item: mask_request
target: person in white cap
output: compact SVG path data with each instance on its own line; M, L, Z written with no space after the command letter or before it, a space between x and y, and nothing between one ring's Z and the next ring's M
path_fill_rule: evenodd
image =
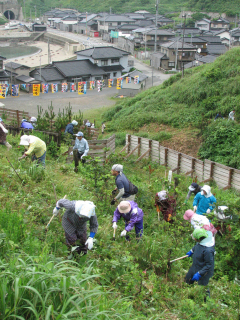
M187 202L189 199L192 193L195 195L193 196L197 195L198 192L201 192L201 188L203 188L201 186L194 182L189 186L188 190L189 188L189 191L186 198L184 202L184 204L187 204Z
M6 128L6 127L1 117L0 119L0 144L4 145L6 146L8 150L12 148L12 147L6 140L6 138L8 131Z
M88 155L89 147L87 140L82 137L84 136L82 132L78 132L76 135L75 145L74 145L73 149L73 153L75 165L75 167L74 171L77 172L78 172L78 168L79 162L80 161L84 164L86 160L83 158Z
M130 194L130 190L129 181L126 177L123 172L123 166L120 164L115 164L112 166L111 173L112 175L116 177L115 180L116 187L112 192L113 196L114 195L117 193L117 189L119 192L116 196L111 202L111 205L114 205L117 200L119 201L126 200L130 200L134 201L135 197L135 194Z
M73 129L74 131L74 126L77 126L78 124L79 123L75 120L73 120L72 123L70 123L66 126L65 131L65 133L68 133L72 135L74 134Z
M79 253L87 254L87 250L91 250L93 247L93 239L98 229L98 224L97 217L95 213L95 206L93 202L89 201L81 201L83 200L75 201L70 201L66 199L60 199L56 204L56 206L53 211L53 215L57 216L61 208L65 208L66 210L63 216L62 221L62 225L65 232L66 243L69 248L72 248L72 251ZM90 234L87 239L87 224L88 220L90 223ZM71 255L67 258L72 258L72 253Z
M126 234L129 232L135 227L135 231L136 237L137 238L141 237L143 232L143 212L134 201L121 201L114 212L113 221L112 219L113 224L112 228L116 229L117 227L117 223L123 216L123 218L125 222L125 228L121 233L121 237L126 236L127 241L131 238Z
M35 117L31 117L30 120L31 124L32 122L33 127L36 127L37 123L37 118Z
M201 215L205 214L209 214L213 209L214 207L214 203L216 203L216 198L212 195L211 191L211 187L207 185L204 185L202 188L201 192L197 193L198 194L194 197L193 206L194 210L193 211Z
M23 135L20 140L20 145L22 145L28 147L28 151L24 152L23 156L18 159L21 160L27 157L28 156L32 156L32 161L37 160L37 163L41 163L45 168L46 149L46 145L44 141L37 137L32 135Z

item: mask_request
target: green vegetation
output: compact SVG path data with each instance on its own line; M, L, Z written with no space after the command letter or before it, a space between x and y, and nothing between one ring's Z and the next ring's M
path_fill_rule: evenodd
M30 8L32 12L31 11L32 18L36 16L34 8L36 4L36 15L37 17L54 7L61 8L70 8L78 10L81 12L103 12L110 11L115 14L127 12L133 12L137 10L147 10L152 13L155 13L155 8L156 0L117 0L113 2L110 0L101 1L97 0L92 0L90 3L82 0L53 0L49 1L43 0L39 1L35 0L25 0L26 15L30 18ZM214 0L216 1L208 0L160 0L159 13L161 14L178 11L179 13L182 9L187 10L196 11L217 12L221 13L226 12L232 16L239 13L238 7L239 5L239 0ZM17 0L23 7L24 0Z
M204 287L188 286L184 283L184 277L192 259L185 259L174 263L171 270L166 269L168 260L183 256L195 244L191 238L191 226L182 217L186 209L192 207L192 198L186 207L183 203L192 179L175 175L180 180L177 189L165 179L165 168L145 160L137 164L132 159L124 160L123 156L113 155L103 167L96 161L80 167L77 176L73 171L73 164L66 164L64 156L56 160L48 153L44 176L41 171L29 170L32 165L30 160L16 161L22 150L17 148L20 137L9 135L9 141L14 147L7 155L23 181L22 185L5 158L6 147L0 145L0 199L1 203L0 216L0 309L1 319L95 319L100 320L111 319L138 320L181 319L237 319L239 312L238 298L240 293L240 287L234 279L239 276L240 251L239 215L240 204L238 194L233 191L222 191L212 184L212 191L216 196L218 205L228 205L233 218L227 222L223 237L216 235L215 275L210 281L211 298L203 302ZM55 202L52 182L56 187L57 198L61 198L66 194L68 199L90 200L96 203L99 226L94 247L86 256L78 257L71 261L66 260L67 253L62 226L56 216L46 233L45 227L51 217ZM132 182L139 187L137 202L144 212L144 238L137 244L132 231L130 244L119 236L125 225L121 220L118 224L116 241L112 241L113 230L111 223L114 207L109 205L111 197L111 190L115 187L114 178L109 176L112 164L117 162L124 164L124 171ZM156 192L166 187L171 194L177 194L177 213L173 225L157 219L157 214L154 205L154 197ZM67 146L62 145L60 155L64 152ZM212 218L212 223L217 224L216 218Z
M220 111L227 120L229 112L235 109L237 121L239 120L240 108L240 89L238 85L240 78L240 48L235 48L216 59L214 63L200 66L191 70L185 70L185 75L183 79L181 73L174 75L158 87L154 87L139 94L132 98L128 98L123 100L105 112L103 117L105 121L108 121L107 126L109 131L117 131L132 130L136 132L144 126L151 123L164 124L178 128L186 128L191 127L199 130L201 136L204 132L203 139L203 144L200 151L200 157L206 158L238 168L240 167L239 156L239 139L238 139L240 127L239 123L230 123L218 120L214 122L215 115Z

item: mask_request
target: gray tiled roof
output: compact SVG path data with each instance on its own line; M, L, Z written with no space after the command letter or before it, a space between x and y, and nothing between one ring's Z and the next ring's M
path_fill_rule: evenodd
M140 71L136 70L133 71L128 73L121 77L124 77L122 78L129 77L134 78L135 76L139 76L139 81L141 82L148 78L148 76Z
M196 54L195 57L195 59L204 63L210 63L215 61L217 57L218 56L211 55L209 54L205 56L200 55Z
M176 49L177 46L180 50L182 47L182 41L176 40L177 41L172 41L165 43L161 45L163 47ZM196 47L192 45L185 42L184 41L183 49L196 49Z
M121 71L125 68L121 65L113 65L111 66L105 66L99 67L102 69L106 72L115 71Z
M26 66L25 65L13 62L7 62L9 63L5 64L5 67L13 69L18 69L16 68L24 67L30 69L30 67Z
M108 16L97 19L98 21L107 22L133 22L136 20L131 19L126 16L122 15L108 15Z
M63 80L65 79L63 75L53 66L51 67L49 67L41 68L41 75L47 82L52 81ZM34 69L40 74L40 69L38 68ZM33 72L29 73L32 74L32 73Z
M23 82L28 83L34 81L35 79L29 76L24 75L20 75L20 76L15 77L15 79Z
M226 46L223 44L208 44L207 46L207 50L209 54L215 55L219 55L224 54L227 50Z
M79 51L75 52L79 55L85 56L88 57L92 57L92 58L97 60L98 59L117 58L120 58L124 56L129 54L129 53L123 50L115 48L110 46L105 46L107 47L97 47Z
M170 31L162 29L157 29L157 34L158 35L174 36L174 33ZM147 35L155 35L155 32L156 30L154 29L149 31L148 30Z
M207 41L209 44L216 43L221 44L221 40L219 36L200 36L201 39L202 37L202 39Z
M61 74L65 76L66 77L74 77L90 75L101 75L106 73L99 67L95 64L93 64L90 60L86 59L87 60L81 60L63 61L53 62L53 64Z

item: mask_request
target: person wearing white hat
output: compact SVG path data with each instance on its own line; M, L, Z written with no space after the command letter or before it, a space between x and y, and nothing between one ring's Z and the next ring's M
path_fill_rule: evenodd
M6 128L6 127L1 117L0 119L0 144L4 145L6 146L8 150L12 148L12 147L6 140L6 138L8 131Z
M201 186L194 182L189 186L188 190L189 188L189 191L186 198L184 202L184 204L187 204L187 202L189 199L192 193L195 195L193 196L197 195L198 192L201 192L201 188L203 188Z
M22 145L28 147L28 151L24 152L23 156L18 159L21 160L27 157L28 156L32 156L32 161L37 160L37 163L41 163L45 168L46 149L46 143L37 137L32 135L23 135L20 140L20 145Z
M22 119L21 123L21 127L20 128L28 129L29 130L33 130L34 128L32 124L25 119Z
M212 195L211 191L211 187L207 185L204 185L202 188L201 192L197 193L198 194L194 197L193 206L194 212L201 215L205 214L209 214L213 209L215 205L216 201L216 198Z
M30 121L34 128L35 126L36 128L37 122L37 118L36 117L32 117L31 116Z
M74 126L77 126L78 124L79 123L75 120L73 120L72 123L70 123L66 126L65 131L65 133L68 133L72 135L74 134L73 129L74 131Z
M84 136L82 132L78 132L76 135L75 145L74 145L73 149L73 153L75 165L75 167L74 171L77 172L78 172L78 168L79 162L80 161L84 164L86 160L83 158L88 155L89 147L87 140L82 137Z
M114 212L113 221L112 219L113 224L112 228L116 229L117 227L117 223L123 216L123 218L125 222L125 228L121 233L121 237L126 236L126 239L129 240L129 236L126 234L129 232L135 227L135 233L137 238L141 237L143 232L143 216L144 216L143 212L134 201L121 201Z

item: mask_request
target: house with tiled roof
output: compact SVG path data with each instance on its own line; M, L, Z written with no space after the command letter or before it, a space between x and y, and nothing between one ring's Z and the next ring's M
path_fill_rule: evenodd
M116 28L124 24L129 23L133 23L136 21L124 15L107 15L98 19L98 30L100 33L100 34L104 33L108 33L112 30L114 31Z
M121 77L122 73L123 70L127 70L128 64L128 58L129 52L114 47L108 46L106 47L97 47L83 50L75 52L77 55L77 60L81 60L88 59L94 64L105 71L107 73L107 77L110 78L116 78Z
M211 23L210 27L212 28L216 28L229 29L230 25L230 22L227 20L221 17L215 20L212 20Z

